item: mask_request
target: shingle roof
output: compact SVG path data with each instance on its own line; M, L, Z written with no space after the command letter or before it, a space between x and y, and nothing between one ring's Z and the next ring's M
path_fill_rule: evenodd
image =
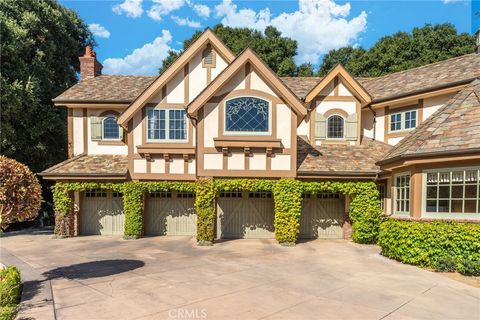
M399 96L411 94L457 83L466 83L480 76L480 54L469 54L438 62L376 78L367 78L355 77L372 97L374 102L380 101ZM130 103L142 93L157 77L152 76L101 75L94 78L89 78L82 80L54 99L56 103L65 102L117 102ZM324 78L321 77L282 77L281 80L302 100L310 90Z
M87 78L82 80L64 92L53 100L55 102L116 102L130 103L146 89L157 77L155 76L137 76L115 75L101 75L93 78Z
M325 144L320 146L312 146L305 137L297 137L297 166L299 175L303 174L310 175L320 174L327 175L373 175L381 171L375 163L383 157L392 147L384 143L364 137L360 145Z
M81 154L58 164L43 171L40 175L46 177L64 176L65 177L88 176L93 178L98 177L126 177L128 170L128 160L126 155L91 155Z
M456 95L445 105L439 109L430 117L411 132L388 153L380 163L392 161L401 157L413 157L428 154L443 153L447 153L451 151L458 153L478 150L480 153L480 80L477 79L463 89Z

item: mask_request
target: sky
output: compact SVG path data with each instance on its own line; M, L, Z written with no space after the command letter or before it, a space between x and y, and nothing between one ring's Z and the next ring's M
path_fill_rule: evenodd
M377 1L305 0L251 0L247 1L227 0L211 0L207 1L187 0L120 0L116 1L76 0L59 0L63 5L77 12L89 27L95 37L97 58L104 66L102 74L156 75L163 59L167 56L169 50L181 50L183 40L188 39L194 32L219 23L233 27L248 27L263 31L267 25L274 25L284 35L296 40L298 44L298 53L295 59L297 64L309 62L316 66L320 64L324 55L330 50L349 45L369 48L383 36L400 31L410 32L414 27L422 27L427 23L434 24L448 22L453 24L459 32L475 33L480 26L480 0Z

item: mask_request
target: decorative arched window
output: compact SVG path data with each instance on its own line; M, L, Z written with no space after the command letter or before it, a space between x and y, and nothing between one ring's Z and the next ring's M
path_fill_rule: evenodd
M102 134L103 140L119 140L121 139L119 126L117 123L117 117L114 115L107 115L103 118L102 123Z
M344 137L344 131L345 121L343 117L339 115L333 115L327 118L327 139L343 139Z
M225 102L224 128L226 133L230 133L237 134L246 133L265 134L270 132L271 114L270 106L271 106L270 102L256 97L236 97Z

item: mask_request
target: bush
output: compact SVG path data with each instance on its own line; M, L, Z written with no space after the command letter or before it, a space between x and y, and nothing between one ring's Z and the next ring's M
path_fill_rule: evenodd
M197 233L196 237L199 244L202 245L212 245L215 236L214 233L215 220L216 216L215 205L216 189L212 179L197 180L196 189L195 209L197 214Z
M389 219L381 224L378 242L382 250L382 254L388 257L402 262L426 267L437 268L438 263L445 257L450 257L456 264L455 270L459 270L464 263L466 269L471 265L465 261L471 261L476 262L480 261L480 224L474 224L454 222L423 222Z
M457 266L458 271L462 274L469 276L480 276L480 260L461 259Z
M275 216L274 223L276 240L281 244L289 246L295 244L300 226L300 218L302 207L302 189L300 181L291 179L281 179L274 185L273 190Z
M8 320L13 319L16 311L17 305L19 303L21 295L21 283L20 274L17 268L13 266L0 270L0 320Z
M452 257L448 256L440 256L437 260L435 267L435 270L441 272L451 272L455 271L456 267L456 263L454 259Z
M41 203L41 187L37 179L28 167L14 160L0 155L0 228L5 229L10 223L18 221L19 222L35 218L39 211Z

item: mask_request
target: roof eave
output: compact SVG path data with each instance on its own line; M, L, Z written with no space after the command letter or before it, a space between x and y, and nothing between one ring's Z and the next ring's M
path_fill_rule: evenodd
M394 157L381 160L375 163L378 166L380 166L402 160L408 160L426 157L445 156L458 155L462 155L474 153L480 153L480 148L469 148L471 149L457 150L439 151L408 154L402 154Z

